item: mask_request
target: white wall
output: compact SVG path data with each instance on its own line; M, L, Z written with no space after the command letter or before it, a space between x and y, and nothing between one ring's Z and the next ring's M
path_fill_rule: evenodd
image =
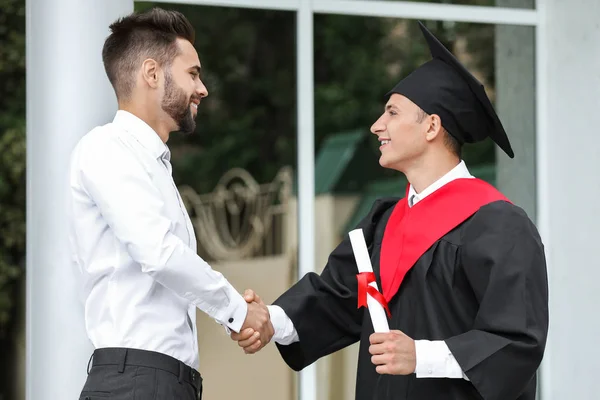
M70 265L65 208L65 186L69 154L76 141L92 127L110 121L116 109L116 100L104 72L101 60L101 47L108 32L108 25L119 16L133 11L133 2L129 0L84 1L80 0L27 0L27 264L27 399L77 399L85 380L87 363L92 350L84 330L82 311Z
M587 0L537 0L542 14L542 47L539 53L542 70L541 82L548 86L540 92L542 127L538 141L538 188L539 194L538 213L542 231L545 235L550 272L550 290L551 332L542 375L542 400L585 399L599 399L598 374L600 367L600 320L599 316L600 294L600 260L597 255L600 226L600 158L598 152L600 145L600 22L600 2Z
M535 26L495 25L496 109L511 142L515 155L514 159L510 158L496 145L496 162L497 186L513 202L524 209L532 220L536 221L536 130L535 45ZM534 6L534 0L496 0L496 5L504 7Z

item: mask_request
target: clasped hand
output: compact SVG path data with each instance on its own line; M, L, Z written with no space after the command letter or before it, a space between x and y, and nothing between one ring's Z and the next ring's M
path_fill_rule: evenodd
M252 290L246 290L244 294L244 298L248 304L248 311L246 319L239 333L232 332L231 339L237 341L240 347L242 347L246 354L254 354L268 344L274 335L274 329L270 319L269 310L259 296L255 294Z

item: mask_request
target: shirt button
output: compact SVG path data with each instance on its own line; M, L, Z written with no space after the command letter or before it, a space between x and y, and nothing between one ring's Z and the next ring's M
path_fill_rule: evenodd
M430 375L433 373L432 369L429 369L428 372Z
M233 318L229 318L228 322L231 323L233 323L234 319Z

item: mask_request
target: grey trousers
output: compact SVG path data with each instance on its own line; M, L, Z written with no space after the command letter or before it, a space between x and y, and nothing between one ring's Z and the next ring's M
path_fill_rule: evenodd
M108 349L99 349L94 352L90 361L91 368L88 368L88 377L78 400L200 400L202 396L202 379L197 371L169 356L159 353L133 349L112 348Z

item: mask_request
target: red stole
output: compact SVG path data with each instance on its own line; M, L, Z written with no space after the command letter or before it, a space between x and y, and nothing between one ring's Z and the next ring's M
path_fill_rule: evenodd
M437 241L471 216L483 206L492 202L501 200L510 201L491 185L479 179L473 178L461 178L450 182L426 197L412 207L408 206L407 197L401 199L395 207L387 223L383 238L380 259L380 272L383 294L385 299L388 303L397 292L405 275L421 256Z

